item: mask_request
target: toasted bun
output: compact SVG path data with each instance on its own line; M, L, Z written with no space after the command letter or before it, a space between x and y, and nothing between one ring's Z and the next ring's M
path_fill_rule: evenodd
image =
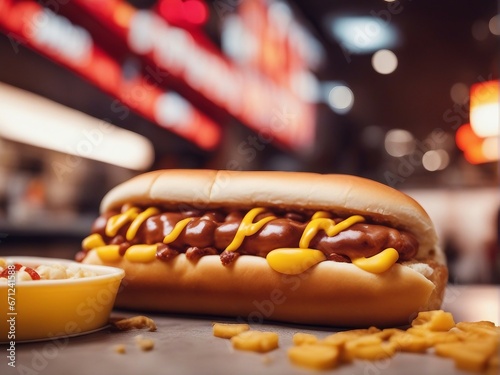
M419 241L418 259L431 259L445 265L445 259L442 252L437 246L437 236L432 222L425 210L413 199L400 191L374 181L350 175L326 175L311 173L263 171L246 171L182 170L160 170L140 175L119 185L110 191L102 200L101 212L120 207L126 202L143 205L158 204L169 207L184 209L191 207L201 209L228 207L235 207L245 209L259 206L295 209L328 210L341 215L358 214L384 224L413 233Z
M123 259L115 263L104 263L92 249L83 262L94 264L106 264L124 268L126 275L122 290L117 294L116 306L120 308L149 311L227 316L251 323L273 320L297 323L350 327L366 327L374 325L380 327L406 325L410 323L417 312L439 308L443 295L447 275L445 267L436 263L418 263L407 265L395 264L389 271L378 275L363 271L350 263L324 262L301 274L292 276L278 273L271 269L263 257L243 255L230 267L222 266L218 256L204 256L196 263L187 260L183 253L169 262L133 263ZM420 272L426 273L429 279Z
M396 264L383 274L375 274L364 271L352 264L329 261L322 262L300 274L292 276L279 273L270 268L265 259L257 256L241 255L231 266L222 266L219 255L206 255L196 262L187 260L183 253L169 261L155 261L148 263L132 263L124 258L112 263L103 262L93 249L85 256L84 263L114 265L127 271L122 290L115 301L118 307L140 310L230 316L249 321L276 320L300 323L341 326L391 326L408 324L418 311L440 308L447 279L447 270L444 257L437 245L437 236L430 218L418 203L403 193L373 181L353 176L287 172L246 172L199 170L164 170L140 175L112 189L104 198L101 205L101 212L120 208L125 202L145 206L157 204L171 209L251 208L260 206L298 210L327 210L342 216L359 214L374 221L414 233L420 244L416 259L402 264Z

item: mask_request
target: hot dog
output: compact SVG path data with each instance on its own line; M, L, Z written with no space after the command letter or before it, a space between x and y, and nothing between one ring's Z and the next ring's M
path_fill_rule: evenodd
M446 261L437 243L437 236L430 218L420 205L405 194L377 182L354 176L288 172L189 170L161 170L140 175L113 188L102 200L99 217L95 220L89 236L84 239L77 259L85 263L111 265L125 268L126 276L116 302L118 307L140 310L232 316L244 320L275 320L299 323L341 326L388 326L408 324L417 312L440 308L447 279Z

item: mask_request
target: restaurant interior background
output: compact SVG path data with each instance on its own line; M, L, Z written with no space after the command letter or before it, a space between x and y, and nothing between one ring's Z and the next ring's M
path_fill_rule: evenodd
M141 172L161 168L191 168L295 170L362 175L389 185L413 195L428 211L436 225L450 264L451 283L500 283L498 160L499 118L499 50L500 20L497 1L449 0L352 1L292 0L50 0L28 1L0 0L0 254L38 255L73 258L97 213L101 198L111 187Z

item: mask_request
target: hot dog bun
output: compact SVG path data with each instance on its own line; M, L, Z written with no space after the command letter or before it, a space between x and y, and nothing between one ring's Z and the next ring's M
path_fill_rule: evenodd
M266 319L300 323L342 326L391 326L409 324L417 311L440 308L447 277L445 258L437 243L437 236L429 216L417 202L401 192L373 181L353 176L289 172L245 172L202 170L165 170L147 173L136 177L112 189L104 198L101 205L101 212L119 208L126 203L141 205L158 205L175 209L239 208L246 209L263 206L296 210L327 210L343 216L358 214L376 222L413 233L419 242L419 249L414 260L393 266L383 274L375 274L361 270L351 263L324 261L298 275L284 275L271 269L265 259L257 256L242 255L229 267L222 265L218 255L204 256L196 262L188 261L183 253L168 262L156 260L148 263L133 263L124 258L108 264L123 268L126 272L123 291L117 295L117 307L155 311L232 316L251 321ZM83 263L107 264L91 249L84 258Z

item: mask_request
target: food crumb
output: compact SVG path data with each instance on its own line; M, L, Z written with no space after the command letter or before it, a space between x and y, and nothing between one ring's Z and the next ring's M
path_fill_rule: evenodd
M151 332L156 331L157 328L155 323L152 319L145 316L134 316L134 317L116 320L112 321L111 324L118 329L122 331L125 331L133 329L140 329L147 328Z
M152 339L144 338L143 335L139 335L135 336L136 345L143 351L151 351L154 347L154 342Z
M231 338L241 333L241 332L248 331L250 328L248 324L241 324L221 323L213 323L213 334L215 337L226 338Z
M231 338L231 343L234 349L258 352L265 353L273 350L279 347L279 338L277 333L273 332L268 332L256 331L248 330L250 331L245 331Z
M125 354L126 352L126 346L123 344L119 344L117 345L116 345L114 349L116 353L121 354Z

